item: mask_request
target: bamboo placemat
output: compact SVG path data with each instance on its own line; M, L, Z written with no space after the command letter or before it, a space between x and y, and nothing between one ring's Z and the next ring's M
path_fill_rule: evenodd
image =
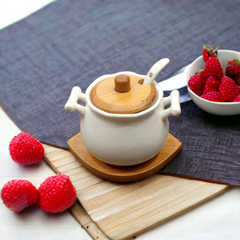
M83 167L79 161L72 155L70 151L50 146L44 144L45 152L45 159L55 171L57 173L68 175L76 189L78 201L82 204L77 203L70 208L70 212L89 234L94 239L127 239L137 235L177 215L182 213L203 202L219 194L227 189L227 185L199 181L165 175L161 175L157 173L145 179L136 182L124 184L106 181L96 176Z

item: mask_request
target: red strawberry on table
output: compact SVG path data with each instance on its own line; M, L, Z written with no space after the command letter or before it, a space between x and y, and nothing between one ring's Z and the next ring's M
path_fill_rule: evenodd
M226 76L222 78L221 81L219 88L220 94L220 98L219 96L220 101L225 102L231 102L237 97L239 93L239 89L235 82L230 78Z
M41 143L41 142L34 138L29 134L24 132L22 132L16 136L12 139L9 146L10 154L12 158L17 164L22 165L27 165L36 164L40 162L40 161L44 156L44 149Z
M7 182L2 189L1 193L1 197L5 206L11 210L12 211L19 212L26 208L26 207L30 206L34 204L38 201L38 192L35 186L30 182L26 180L12 180L8 182Z
M38 190L39 194L39 205L42 210L53 213L60 212L64 211L73 205L76 200L76 191L74 187L71 182L69 177L65 175L60 174L48 178L41 184Z
M210 57L207 61L205 65L205 66L204 70L207 76L212 76L216 77L220 80L223 76L223 71L221 65L219 61L216 57Z

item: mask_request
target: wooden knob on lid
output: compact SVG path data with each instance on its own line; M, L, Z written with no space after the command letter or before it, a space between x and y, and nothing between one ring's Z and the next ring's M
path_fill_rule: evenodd
M130 80L129 76L125 75L121 74L123 75L120 75L116 76L114 80L115 80L115 90L118 92L123 93L128 92L131 88L130 84Z

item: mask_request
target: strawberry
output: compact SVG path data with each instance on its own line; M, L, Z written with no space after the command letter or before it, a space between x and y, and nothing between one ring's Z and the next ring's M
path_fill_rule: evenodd
M235 74L234 70L234 66L230 65L231 66L227 66L225 72L226 76L230 77L231 79L235 79L235 75L234 72Z
M210 87L206 85L205 84L203 91L202 90L202 95L203 95L209 92L217 92L217 91Z
M203 48L202 54L204 62L207 62L208 58L209 58L208 51L207 49Z
M219 89L220 82L219 82L217 78L210 76L207 80L203 89L203 94L206 94L208 92L218 91Z
M44 156L44 149L41 143L36 139L27 133L22 132L16 136L12 139L9 146L10 154L12 158L17 164L22 165L27 165L36 164L40 162L40 161Z
M204 70L202 69L203 70L198 70L195 74L195 75L199 75L203 80L204 82L204 84L209 76L207 75L206 74Z
M206 61L210 58L208 57L217 57L217 51L219 47L219 44L218 47L214 50L213 51L212 47L206 44L206 45L203 46L203 49L202 54L204 62L208 62Z
M211 92L209 92L205 94L204 93L201 97L205 99L210 101L219 102L220 93L215 91Z
M240 92L240 86L238 84L237 86L239 94Z
M200 75L195 75L193 76L189 79L188 84L189 88L196 94L200 96L202 93L204 85L204 81Z
M38 201L38 192L35 186L30 182L26 180L11 180L4 185L1 192L1 197L5 206L11 210L12 211L19 212L26 208L26 207L30 206L34 204Z
M221 79L223 76L223 71L221 65L219 61L216 57L209 57L209 58L206 63L205 66L204 70L207 76L214 76L218 78L219 79Z
M231 78L235 81L237 85L240 85L240 61L237 59L235 59L231 61L228 61L229 66L226 67L226 73L225 71L226 76L230 77Z
M235 82L239 87L240 85L240 73L238 73L235 77Z
M234 102L240 102L240 95L239 95L234 98Z
M239 93L239 89L235 82L230 78L226 76L221 79L220 87L219 85L220 96L219 98L221 102L232 102L234 99Z
M240 72L240 61L237 59L233 59L232 61L228 61L228 64L233 67L232 72L233 70L232 74L235 75L239 74Z
M76 201L76 191L70 180L68 176L59 174L48 178L41 184L38 190L39 194L39 205L42 210L53 213L65 211L67 209Z

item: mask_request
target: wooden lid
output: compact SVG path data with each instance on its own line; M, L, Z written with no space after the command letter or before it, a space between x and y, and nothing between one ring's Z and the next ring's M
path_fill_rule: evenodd
M156 90L153 84L142 85L143 79L136 76L118 75L118 76L105 79L94 86L90 94L91 101L96 107L104 111L111 113L125 114L136 113L141 111L149 107L153 102L156 96Z

